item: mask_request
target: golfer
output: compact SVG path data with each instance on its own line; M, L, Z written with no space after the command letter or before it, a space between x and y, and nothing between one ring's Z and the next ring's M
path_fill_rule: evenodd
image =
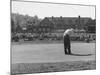
M64 48L65 54L71 54L71 50L70 39L70 35L73 34L74 29L70 28L72 29L67 29L64 33L63 37L64 39Z

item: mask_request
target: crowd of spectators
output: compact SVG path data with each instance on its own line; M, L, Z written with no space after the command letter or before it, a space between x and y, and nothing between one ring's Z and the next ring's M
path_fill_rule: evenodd
M48 41L49 40L54 41L58 41L63 40L63 33L40 33L42 34L34 33L12 33L11 36L11 41L13 42L26 41L31 41L40 40L44 40ZM74 41L87 41L87 42L95 40L96 38L95 34L91 33L76 33L72 35L71 36L71 40Z

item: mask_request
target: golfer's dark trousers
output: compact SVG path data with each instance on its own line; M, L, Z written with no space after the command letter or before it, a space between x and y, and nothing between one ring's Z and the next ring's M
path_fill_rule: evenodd
M70 39L69 35L65 35L64 38L64 48L65 54L71 54L70 43Z

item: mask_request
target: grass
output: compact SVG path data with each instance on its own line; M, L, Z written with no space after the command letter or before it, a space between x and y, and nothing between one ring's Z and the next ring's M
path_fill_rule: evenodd
M96 68L95 57L95 43L74 43L70 44L72 45L72 51L73 55L65 55L64 53L63 44L61 43L51 43L53 44L49 43L50 44L45 43L43 43L38 44L24 44L18 45L20 44L15 45L17 44L12 45L11 50L12 48L11 53L12 53L11 56L12 63L11 64L11 71L12 75L21 74L27 74L36 73L53 72L68 71L85 70L91 70Z
M26 74L37 73L52 72L68 71L85 70L92 70L96 69L96 65L95 61L75 61L73 62L62 62L48 63L25 63L13 64L11 70L12 75L21 74Z
M56 40L58 41L54 40L50 41L52 40L36 40L34 41L23 41L15 42L11 42L12 45L16 45L27 44L47 44L56 43L54 44L59 43L63 43L63 40ZM73 43L86 43L86 41L70 41ZM95 41L90 41L90 43L95 43Z

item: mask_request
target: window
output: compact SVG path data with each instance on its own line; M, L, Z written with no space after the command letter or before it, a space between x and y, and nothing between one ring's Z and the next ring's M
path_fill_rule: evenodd
M39 28L39 31L41 31L41 28Z
M50 28L47 28L47 31L50 31Z
M82 20L81 23L84 24L84 20Z
M75 23L78 24L78 20L75 20Z
M69 21L68 19L68 24L72 24L73 21L70 19Z
M33 30L36 31L35 27Z
M43 31L45 31L45 28L43 28Z

